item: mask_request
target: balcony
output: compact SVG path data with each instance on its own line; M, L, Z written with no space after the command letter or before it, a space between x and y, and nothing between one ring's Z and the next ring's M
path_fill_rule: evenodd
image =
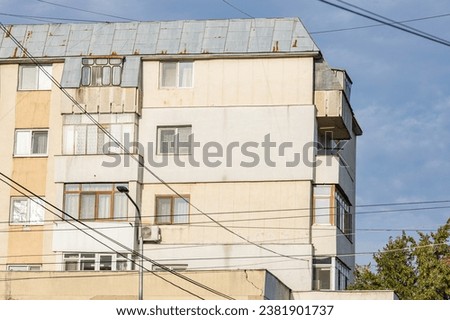
M329 131L333 133L333 139L338 140L346 140L351 138L352 125L353 119L353 113L345 95L343 90L325 90L321 91L315 91L315 102L317 109L317 118L319 130L324 131Z

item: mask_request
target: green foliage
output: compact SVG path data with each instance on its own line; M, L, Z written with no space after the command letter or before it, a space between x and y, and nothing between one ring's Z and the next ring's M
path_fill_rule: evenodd
M450 299L450 247L448 243L450 236L450 219L434 233L429 234L418 232L418 240L404 233L396 239L390 238L385 247L373 256L376 263L376 272L372 272L370 266L358 266L355 272L355 283L348 288L354 290L394 290L400 299L410 300L414 299L423 300L431 300Z

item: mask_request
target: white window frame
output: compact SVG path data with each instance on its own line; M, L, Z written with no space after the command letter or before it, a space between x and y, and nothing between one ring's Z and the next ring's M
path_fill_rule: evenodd
M71 271L75 272L86 271L124 271L131 270L132 263L129 259L130 256L127 252L122 254L128 258L126 258L119 254L115 253L104 253L82 252L66 252L62 254L62 271ZM102 269L101 261L101 257L111 257L111 269ZM93 261L93 270L81 270L82 262L88 262ZM76 263L76 270L67 270L66 265L67 262ZM118 263L126 263L125 269L118 269ZM92 257L82 257L87 255ZM67 257L70 255L72 257Z
M52 84L51 80L47 76L42 69L35 65L19 65L19 76L18 91L33 91L37 90L40 91L51 90ZM31 77L35 79L28 79L31 85L26 85L25 79L26 75L25 74L25 69L35 74L29 74L30 78ZM44 70L50 74L52 74L52 65L40 65Z
M125 152L114 143L111 140L99 127L83 114L71 114L64 116L62 150L62 154L67 155L74 155L105 154L103 149L106 144L110 143L107 148L108 154L122 154ZM92 117L106 130L123 145L125 144L125 136L127 133L130 144L135 142L137 133L136 116L134 113L122 113L120 114L93 114ZM129 153L135 153L136 149L134 146L129 148Z
M15 132L14 155L14 157L48 157L48 129L17 129ZM44 131L47 135L45 153L33 153L34 146L35 140L35 133L40 133ZM26 140L25 142L25 146L19 148L19 142L18 135L28 135L28 137L25 136ZM17 151L24 149L26 150L22 153Z
M34 225L43 225L45 218L45 210L43 206L44 204L43 200L35 197L30 198L24 197L11 197L10 204L10 225L21 225L25 226ZM17 201L26 201L26 221L14 221L14 207L15 209L14 203ZM38 210L42 210L41 215L42 219L35 221L30 221L31 210L33 206L37 206Z
M20 272L31 271L41 271L42 267L42 265L40 264L11 264L7 265L7 271L16 271Z
M193 88L194 84L194 61L161 61L160 64L160 88L165 89L178 88L182 89L183 88ZM166 84L167 80L164 80L167 76L165 67L170 65L175 66L175 70L174 81L176 83L170 84ZM185 66L190 67L191 71L190 78L187 85L184 85L181 77L183 68L180 66Z
M192 125L182 125L178 126L157 126L157 155L187 155L191 154L192 150L191 138L192 134ZM167 151L163 150L166 142L162 141L163 136L162 131L170 131L172 130L174 131L173 140L168 143L174 144ZM189 131L189 134L187 135L188 141L180 141L180 130L184 130ZM180 146L180 143L188 144L186 151L181 151L186 149L185 145Z

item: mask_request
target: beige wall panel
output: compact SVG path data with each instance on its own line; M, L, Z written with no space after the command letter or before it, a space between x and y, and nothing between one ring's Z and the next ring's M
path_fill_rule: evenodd
M43 226L33 226L29 227L17 226L11 226L9 230L8 255L7 264L26 264L41 263L43 252L43 239L45 231L43 231Z
M48 128L49 124L48 120L49 116L50 101L51 91L25 91L21 92L17 92L16 115L16 128Z
M22 184L35 193L44 196L46 191L47 169L47 158L14 158L14 167L12 175L12 179ZM11 190L11 195L21 195L17 191Z
M193 88L159 88L159 74L160 64L156 61L150 61L144 62L144 107L163 106L207 106L248 105L260 104L269 105L292 104L312 104L313 68L313 58L274 58L272 59L236 59L224 60L220 59L208 60L198 60L194 62L194 83Z
M252 241L264 241L268 243L309 243L309 201L311 189L309 181L283 182L228 183L184 184L171 185L182 195L189 195L192 204L243 237L248 238ZM163 235L163 243L246 243L245 241L220 227L194 208L190 206L190 223L185 225L161 225L161 231ZM143 195L142 212L145 219L144 223L154 224L155 204L155 195L169 195L173 193L163 185L153 184L148 184L143 186Z

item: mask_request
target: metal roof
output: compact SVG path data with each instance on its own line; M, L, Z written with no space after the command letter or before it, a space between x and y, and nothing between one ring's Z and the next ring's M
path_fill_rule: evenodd
M11 25L7 27L12 35L35 57L56 57L98 55L144 55L167 54L204 54L285 53L318 52L318 48L305 28L299 18L259 18L257 19L200 20L189 20L150 22L132 22L73 24L53 24ZM9 35L0 30L0 59L26 57L21 49L14 44Z

